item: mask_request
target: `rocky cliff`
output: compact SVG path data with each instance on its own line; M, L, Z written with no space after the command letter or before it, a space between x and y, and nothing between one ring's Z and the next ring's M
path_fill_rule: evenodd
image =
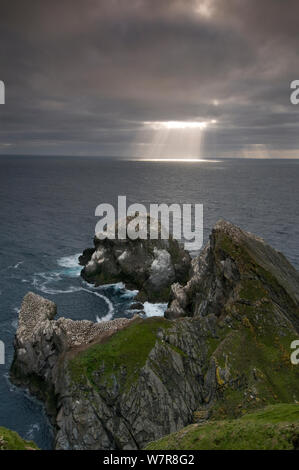
M293 403L299 400L299 368L290 363L290 343L299 336L299 310L298 305L299 275L282 255L270 247L262 240L222 220L212 231L210 242L199 257L192 261L192 272L186 285L172 285L172 298L165 318L142 319L137 317L96 324L87 321L77 322L65 319L54 320L56 309L54 304L30 292L23 301L15 343L15 357L12 369L12 378L20 384L26 385L45 400L56 429L55 447L61 449L141 449L149 442L176 431L196 420L202 422L216 418L237 417L249 410L260 408L269 403Z
M176 240L171 238L166 240L160 239L161 225L157 233L158 240L146 239L138 239L132 240L128 238L124 239L100 239L99 234L94 238L94 248L89 248L85 250L78 260L83 267L81 275L88 282L96 285L107 284L121 281L125 283L127 287L139 290L137 300L154 302L159 301L168 301L171 284L177 281L184 284L188 279L191 260L189 255L179 244ZM131 221L128 217L126 224ZM118 224L114 230L118 231Z

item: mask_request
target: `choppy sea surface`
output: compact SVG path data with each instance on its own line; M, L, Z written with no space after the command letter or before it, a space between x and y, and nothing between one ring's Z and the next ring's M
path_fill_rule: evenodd
M16 430L25 438L35 440L40 447L46 449L51 448L53 438L50 426L41 403L24 390L14 387L9 380L9 369L13 356L13 340L17 325L18 312L23 296L30 290L55 301L58 307L59 316L96 321L129 315L128 309L133 299L133 293L125 290L121 284L94 289L81 280L77 259L82 250L91 245L97 219L94 214L97 205L104 202L117 206L117 195L126 195L128 204L137 202L147 206L151 203L201 203L204 207L204 237L206 241L213 224L220 218L224 218L251 232L261 236L275 248L283 252L295 267L299 269L299 160L247 160L225 159L213 162L186 163L142 162L80 157L26 157L0 157L0 214L1 220L0 243L0 338L6 345L6 365L0 365L0 425ZM166 306L146 304L146 315L161 314Z

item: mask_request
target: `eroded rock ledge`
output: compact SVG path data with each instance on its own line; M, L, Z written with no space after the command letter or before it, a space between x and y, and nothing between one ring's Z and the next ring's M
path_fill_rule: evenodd
M31 293L25 297L20 314L20 320L15 342L15 357L12 369L12 379L28 387L45 400L52 415L56 430L55 449L141 449L149 442L176 431L195 420L200 422L219 417L236 417L247 411L277 402L292 403L299 401L299 369L290 363L290 343L299 337L299 310L298 306L299 276L283 255L272 249L261 239L245 232L222 220L211 233L210 242L199 257L192 261L192 273L186 285L175 284L172 288L172 298L165 318L124 319L98 324L61 319L55 320L56 307L53 303Z

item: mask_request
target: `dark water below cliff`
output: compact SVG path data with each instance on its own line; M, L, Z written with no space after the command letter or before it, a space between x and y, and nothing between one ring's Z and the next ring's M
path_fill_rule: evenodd
M264 237L272 246L283 252L294 265L299 269L299 199L298 195L299 161L267 160L224 160L216 162L190 164L172 163L116 161L91 158L73 158L0 157L1 226L0 241L0 339L6 344L6 366L0 365L0 425L6 426L19 432L24 438L33 439L43 448L50 448L52 440L51 430L41 404L27 393L12 386L8 379L8 371L13 355L13 339L17 324L18 311L22 298L29 289L53 300L58 304L59 315L80 319L86 318L94 321L107 315L125 315L132 297L119 286L95 290L81 282L75 256L85 248L91 246L96 220L94 213L96 206L103 202L116 204L118 195L126 195L129 203L204 203L204 232L206 240L213 224L220 218L225 218L245 229ZM154 307L148 306L149 315Z

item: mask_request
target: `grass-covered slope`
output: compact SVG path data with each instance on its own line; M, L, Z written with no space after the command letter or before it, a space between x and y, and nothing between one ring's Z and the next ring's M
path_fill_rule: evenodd
M299 450L299 405L283 404L278 405L269 406L262 410L252 413L246 415L241 418L233 420L214 421L204 424L193 424L173 434L167 436L157 441L150 443L145 449L150 450L257 450Z
M15 432L7 429L3 427L0 427L0 450L38 450L38 448L34 442L32 441L27 441L21 438L18 433Z
M74 357L69 364L72 379L76 382L84 381L88 379L90 383L96 382L96 386L103 385L107 387L112 387L117 379L121 387L128 389L137 378L141 368L145 365L149 354L155 345L157 338L158 329L170 327L170 322L162 318L153 317L146 320L138 319L133 322L130 326L119 331L106 341L92 346Z

